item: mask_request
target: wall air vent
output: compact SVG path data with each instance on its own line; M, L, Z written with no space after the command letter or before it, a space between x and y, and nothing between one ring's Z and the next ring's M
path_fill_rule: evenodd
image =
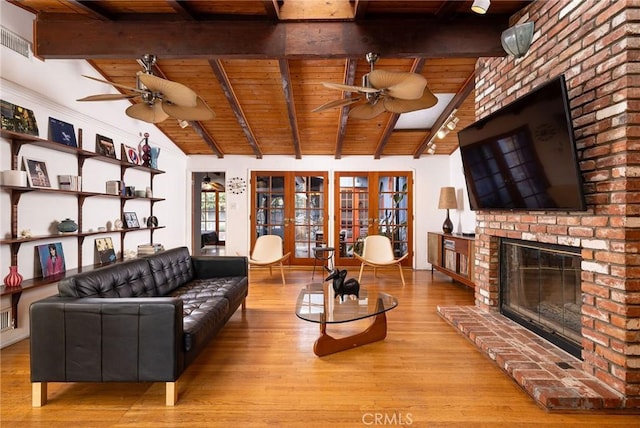
M30 58L32 50L31 47L31 43L27 40L8 30L4 27L0 27L0 33L1 45L6 47L22 55L27 58Z
M12 312L12 308L11 307L7 307L7 308L0 309L0 331L2 331L9 330L13 328Z

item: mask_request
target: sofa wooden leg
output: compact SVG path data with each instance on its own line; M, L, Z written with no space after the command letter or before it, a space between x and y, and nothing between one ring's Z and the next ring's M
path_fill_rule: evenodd
M241 307L243 311L246 309L246 298L244 298L242 302L242 303Z
M32 382L32 407L41 407L46 403L47 399L47 382Z
M175 406L178 396L178 386L177 381L173 382L166 382L166 406Z

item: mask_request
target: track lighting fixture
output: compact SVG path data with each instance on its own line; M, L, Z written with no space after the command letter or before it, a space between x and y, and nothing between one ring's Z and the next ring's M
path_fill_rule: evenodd
M474 1L471 7L471 10L476 13L481 14L485 14L487 11L490 5L490 0L474 0Z

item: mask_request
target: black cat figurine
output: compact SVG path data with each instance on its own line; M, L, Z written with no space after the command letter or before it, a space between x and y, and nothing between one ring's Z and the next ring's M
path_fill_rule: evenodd
M324 281L333 280L333 288L336 296L340 296L342 302L344 299L345 294L348 296L353 295L359 298L359 290L360 286L358 280L351 278L345 281L347 270L334 269L330 274Z

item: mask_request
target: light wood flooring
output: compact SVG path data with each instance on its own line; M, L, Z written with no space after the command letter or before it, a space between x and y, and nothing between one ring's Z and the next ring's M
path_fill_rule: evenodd
M433 281L430 271L405 272L407 287L399 285L398 271L381 271L376 281L370 271L365 273L361 286L371 288L375 285L399 297L400 305L388 313L388 335L384 341L320 358L313 355L312 348L320 326L298 319L293 312L300 287L311 280L311 270L287 270L287 285L283 287L276 269L271 277L266 270L252 270L246 312L238 311L223 330L179 380L179 398L176 407L164 406L164 384L94 383L49 384L48 404L38 409L31 408L28 340L23 341L1 350L0 426L5 427L353 427L379 426L452 427L554 427L640 427L640 415L546 413L504 373L436 313L436 305L473 305L473 292L436 272ZM346 324L328 331L337 335L349 333L363 326ZM358 272L354 266L349 277Z

